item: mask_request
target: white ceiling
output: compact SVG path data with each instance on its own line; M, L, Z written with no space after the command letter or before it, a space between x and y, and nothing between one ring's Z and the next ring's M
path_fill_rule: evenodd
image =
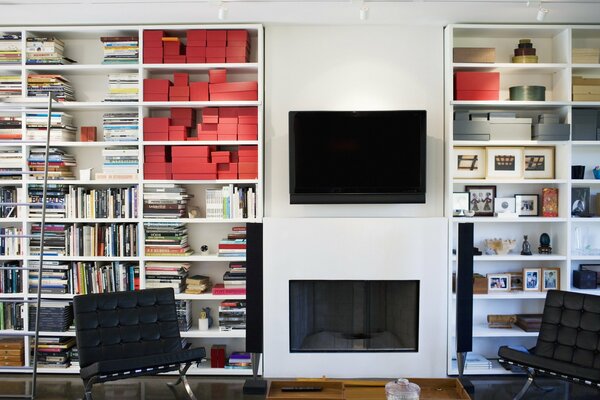
M220 1L176 0L58 0L54 1L32 0L0 0L0 25L5 25L127 24L219 23L257 22L267 24L342 24L371 25L375 24L442 25L464 22L505 23L537 23L536 16L540 1L532 1L527 6L527 1L505 0L488 1L478 0L414 0L369 1L353 0L305 0L301 1L287 0L251 0L224 1L228 16L223 20L217 19ZM550 0L543 2L543 7L549 9L544 23L574 23L600 24L600 0ZM364 22L359 19L359 9L364 6L368 7L368 17Z

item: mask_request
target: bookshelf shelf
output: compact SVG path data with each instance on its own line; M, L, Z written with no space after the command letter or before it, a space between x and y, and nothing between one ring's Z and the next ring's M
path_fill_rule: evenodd
M206 331L192 330L180 333L182 337L191 338L245 338L245 330L220 331L219 328L215 328L213 327Z
M256 73L259 67L259 63L248 62L250 63L212 63L196 64L192 63L180 64L144 64L144 69L149 72L180 71L207 71L213 69L224 69L231 70L234 72L239 71Z
M215 255L191 255L189 256L143 256L144 260L149 261L170 261L203 262L226 262L237 261L241 262L245 261L245 257L226 257Z
M178 300L221 300L225 299L238 300L245 300L246 296L244 295L214 295L210 293L204 294L176 294L175 297Z
M486 325L475 325L473 328L473 337L534 337L538 336L539 332L526 332L519 328L513 325L513 327L509 329L507 328L490 328Z

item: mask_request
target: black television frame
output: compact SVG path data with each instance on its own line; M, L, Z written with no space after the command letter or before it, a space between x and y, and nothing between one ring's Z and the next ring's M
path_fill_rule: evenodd
M289 111L288 121L289 125L289 182L290 204L422 204L426 203L426 180L427 126L426 122L427 116L427 110L404 110L338 111L327 110L319 111ZM410 191L403 192L383 193L299 193L295 192L296 182L296 150L295 142L296 134L293 128L293 122L295 115L299 113L310 112L328 113L333 112L358 113L373 113L371 112L386 111L416 112L420 113L419 127L420 131L419 143L420 175L420 190L414 192Z

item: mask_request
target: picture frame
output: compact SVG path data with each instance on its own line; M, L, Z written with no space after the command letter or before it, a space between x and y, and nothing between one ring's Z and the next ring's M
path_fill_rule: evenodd
M486 147L454 147L453 152L453 174L454 178L465 179L482 179L486 177Z
M560 268L556 267L543 267L542 270L542 291L555 290L560 290Z
M497 214L515 214L515 197L500 197L495 199L494 206L494 212Z
M523 151L524 163L524 171L523 175L524 179L555 179L555 147L525 147Z
M488 284L488 292L506 292L511 290L511 275L508 273L491 273L487 274Z
M571 216L586 216L590 214L590 187L572 187L571 200Z
M511 279L511 291L522 291L523 289L523 274L521 273L515 272L517 273L510 273Z
M514 196L515 200L515 209L518 216L539 216L539 195L535 194L517 194Z
M469 211L469 194L466 192L454 192L452 195L452 204L453 216L465 216L464 211Z
M541 291L541 268L523 268L523 291Z
M524 167L523 160L524 160L523 155L524 149L521 147L486 147L486 178L516 179L523 178L523 171Z
M494 200L496 196L496 186L482 186L465 186L465 190L469 195L469 210L475 212L475 216L494 216Z

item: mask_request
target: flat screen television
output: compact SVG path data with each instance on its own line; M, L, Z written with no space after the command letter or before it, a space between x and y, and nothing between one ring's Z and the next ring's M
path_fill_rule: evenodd
M290 111L289 116L290 204L331 204L408 203L426 203L426 110L397 110L393 111Z

